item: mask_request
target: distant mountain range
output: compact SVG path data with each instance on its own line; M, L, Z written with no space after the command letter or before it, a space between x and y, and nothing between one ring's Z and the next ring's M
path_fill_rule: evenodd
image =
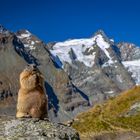
M75 117L79 113L84 111L90 108L97 103L103 102L105 100L111 97L117 96L120 92L131 88L137 84L140 84L140 48L132 44L123 42L116 44L113 40L108 38L103 31L100 30L93 35L93 36L89 38L75 39L69 40L62 42L53 42L46 44L41 40L30 32L26 30L21 30L15 33L12 32L6 29L1 25L0 28L0 115L14 115L18 89L19 89L19 75L26 65L32 63L36 64L44 76L45 78L45 86L48 94L49 100L49 114L50 120L60 122L69 120Z

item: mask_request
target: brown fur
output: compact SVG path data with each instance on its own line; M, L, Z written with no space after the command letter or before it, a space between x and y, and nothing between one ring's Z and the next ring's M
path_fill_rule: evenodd
M43 77L37 68L35 68L31 66L27 67L29 68L24 69L22 73L20 75L20 87L18 95L17 110L16 116L17 118L26 117L40 118L42 119L46 117L47 117L48 111L48 99L45 93L44 86L44 82Z

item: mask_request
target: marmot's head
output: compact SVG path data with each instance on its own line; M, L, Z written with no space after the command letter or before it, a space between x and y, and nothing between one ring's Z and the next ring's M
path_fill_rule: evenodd
M43 86L44 82L43 76L42 75L38 69L35 65L29 65L21 72L20 77L20 86L25 89L29 90L33 89L38 86L38 85Z

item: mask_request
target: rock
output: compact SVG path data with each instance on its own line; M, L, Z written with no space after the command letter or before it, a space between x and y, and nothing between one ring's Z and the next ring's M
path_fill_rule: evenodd
M77 132L73 129L69 127L62 124L53 123L45 120L33 119L25 119L27 118L21 119L17 119L9 117L1 117L0 120L0 139L3 140L7 139L14 140L20 139L27 140L79 140L79 136Z
M122 43L118 43L117 46L119 48L120 52L120 56L122 61L130 61L140 59L140 48L134 44L130 43L120 42Z

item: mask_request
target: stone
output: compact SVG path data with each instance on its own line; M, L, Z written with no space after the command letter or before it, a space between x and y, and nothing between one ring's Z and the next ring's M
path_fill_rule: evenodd
M67 140L79 140L79 134L73 129L72 128L62 124L53 123L49 121L36 119L25 119L27 118L21 119L16 119L13 117L1 117L0 120L0 139L3 140L7 139L14 140L18 139L22 140L62 140L60 139Z

